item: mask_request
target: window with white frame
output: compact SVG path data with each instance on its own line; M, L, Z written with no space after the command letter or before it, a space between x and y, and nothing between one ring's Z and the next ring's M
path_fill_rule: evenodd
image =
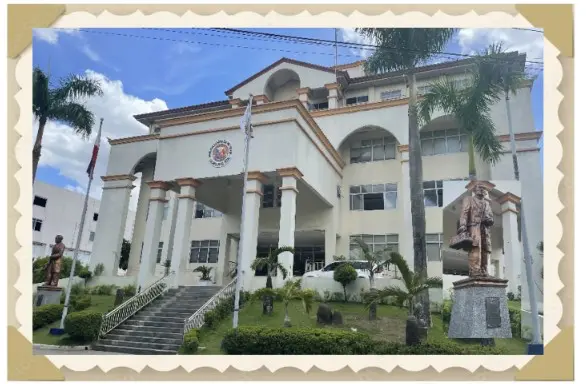
M361 259L362 251L360 246L356 243L356 239L361 239L369 248L371 252L375 252L382 251L386 249L392 252L399 252L399 234L384 234L380 235L368 234L359 234L350 236L350 252L349 254L351 259ZM392 278L399 278L399 272L395 265L388 265L385 269L390 272Z
M158 264L161 262L163 250L164 242L159 242L158 245L156 260L157 265Z
M89 234L89 241L92 242L94 241L95 236L95 232L93 231L92 230Z
M373 139L366 139L353 141L350 146L350 163L362 163L387 160L391 160L396 158L396 140L391 136L385 136L385 137Z
M190 263L218 263L219 250L220 244L218 240L201 240L197 241L191 241L190 258Z
M397 203L397 184L393 183L389 183L385 184L363 185L354 186L350 186L350 210L368 211L371 210L383 210L396 209Z
M401 99L402 97L402 92L399 88L398 90L394 90L384 91L380 93L380 97L382 101L390 100L394 100Z
M40 232L42 227L43 221L39 219L33 218L32 221L33 227L33 231L35 231Z
M274 185L270 184L271 185L263 185L263 189L262 206L264 208L269 208L280 207L281 203L282 191Z
M359 96L347 98L346 100L346 104L347 106L361 104L367 103L369 99L367 94L362 96Z
M423 181L424 202L425 207L443 207L443 181L439 180L440 181Z
M441 250L443 242L443 234L439 233L435 234L426 234L426 253L428 261L441 261Z
M326 110L329 108L329 104L327 101L323 102L324 101L310 104L310 111L319 110Z
M421 143L422 155L427 156L450 153L467 152L468 150L468 135L457 129L437 130L420 133Z
M218 217L222 216L222 213L201 203L197 202L195 208L195 218L207 218Z

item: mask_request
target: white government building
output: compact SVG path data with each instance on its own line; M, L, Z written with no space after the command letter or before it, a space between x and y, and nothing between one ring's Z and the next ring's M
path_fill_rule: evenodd
M52 185L36 180L34 184L33 213L33 260L40 257L49 256L56 236L61 234L64 238L64 243L66 247L65 256L72 258L80 228L81 213L83 208L85 195L74 191ZM90 197L88 201L88 208L83 230L78 258L84 264L88 264L90 259L96 232L96 227L99 217L100 201ZM132 233L135 212L130 210L124 230L124 237L129 241Z
M231 279L225 275L241 246L245 270L244 289L251 290L264 286L266 272L248 269L255 257L265 255L272 248L286 245L295 247L296 253L279 256L293 276L325 266L337 255L350 255L352 237L359 236L376 250L393 244L412 266L413 252L409 190L407 90L404 77L400 72L366 76L361 62L329 67L283 58L226 91L227 100L134 116L150 130L146 135L108 140L111 148L97 224L91 266L102 263L107 267L104 278L125 279L124 284L134 281L143 288L163 275L161 264L169 257L175 276L174 285L197 285L199 276L192 270L202 264L213 266L213 283L225 286ZM521 185L514 181L504 100L493 106L492 115L499 137L507 151L497 165L490 165L476 158L478 180L487 180L497 221L493 230L492 273L509 279L510 291L515 292L524 280L521 245L518 235L517 205L523 190L531 250L543 239L543 186L539 148L541 133L535 131L531 106L531 83L527 83L510 101L521 172ZM453 118L438 112L431 123L421 128L426 209L429 275L444 276L449 283L467 273L466 257L444 249L456 225L454 213L461 199L468 193L468 141ZM142 173L127 277L116 277L120 245L123 238L133 180ZM417 72L418 92L424 94L430 81L444 75L464 84L471 61L465 60L422 67ZM239 239L243 184L244 135L239 127L249 95L253 95L252 121L255 135L250 144L249 174L246 183L246 209L243 238ZM398 275L393 271L376 285L398 283ZM439 289L433 300L442 300ZM535 271L542 268L536 257Z

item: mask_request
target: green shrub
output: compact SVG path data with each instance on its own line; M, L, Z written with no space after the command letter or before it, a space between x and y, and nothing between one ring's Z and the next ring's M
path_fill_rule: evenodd
M220 323L223 320L233 313L234 307L234 302L235 298L233 295L229 297L222 300L217 304L215 308L209 311L204 314L204 325L206 328L215 329ZM248 301L249 301L252 295L247 292L243 292L240 296L240 308Z
M124 293L124 297L131 297L135 295L136 293L136 286L132 284L127 285L122 287Z
M72 339L89 342L96 340L99 334L102 318L102 313L91 310L83 310L85 311L75 312L68 314L65 320L65 331Z
M89 295L78 295L76 296L71 296L70 299L71 310L74 311L81 311L86 309L90 307L92 303L91 296Z
M351 283L357 279L357 273L355 269L350 263L344 263L335 268L333 279L338 282L342 285L344 294L344 301L348 302L346 287Z
M367 334L333 329L313 328L272 328L257 326L243 326L231 330L226 334L222 342L222 348L228 355L336 355L367 354L372 340Z
M183 343L179 350L179 354L184 354L188 355L197 354L199 345L198 333L198 329L193 328L184 335Z
M33 309L33 330L43 327L60 319L61 319L62 313L64 306L61 304L48 304Z
M45 267L51 257L47 256L48 257L38 258L33 261L33 284L41 283L45 281ZM73 262L72 258L68 257L63 257L61 263L60 279L66 278L70 278L71 267ZM79 276L80 271L82 271L83 267L79 259L76 263L75 276Z
M87 294L90 292L89 291L85 286L83 283L76 283L71 286L70 294L73 295L78 295Z
M105 269L105 268L103 263L98 263L95 267L93 273L94 276L98 276L102 275Z
M509 307L509 316L511 327L512 332L512 336L515 337L521 338L522 336L522 328L521 315L521 311L517 309L510 309Z
M98 285L91 288L91 294L96 295L105 295L103 296L113 295L114 290L117 288L116 285Z
M497 347L485 347L478 345L460 345L447 340L444 342L430 341L414 346L408 346L402 343L379 341L373 341L371 345L371 351L367 354L380 355L498 355L507 354L504 349Z
M79 272L78 275L79 277L84 279L87 280L91 279L92 275L92 273L87 266L83 266Z

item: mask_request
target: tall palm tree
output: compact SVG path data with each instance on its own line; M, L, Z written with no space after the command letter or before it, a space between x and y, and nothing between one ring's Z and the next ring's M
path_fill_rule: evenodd
M294 248L290 247L281 247L270 251L267 257L256 258L251 266L252 269L265 268L267 269L267 273L266 288L273 288L272 279L272 275L276 272L281 272L283 279L287 279L288 272L286 268L278 261L278 257L281 253L288 252L295 253Z
M435 54L442 51L455 32L455 29L439 28L390 28L386 29L372 28L360 28L356 30L364 36L374 39L378 47L368 59L365 65L366 73L379 73L398 70L403 70L405 74L409 91L408 123L409 127L409 158L410 194L413 236L414 262L415 271L426 276L427 272L425 211L422 178L422 162L421 147L417 108L416 67L430 59ZM422 292L420 299L423 306L423 311L426 321L430 321L429 298L428 292Z
M94 114L88 110L86 106L80 103L81 99L95 96L99 96L103 94L99 81L76 75L72 75L60 80L58 87L52 88L50 82L50 77L37 67L33 71L33 113L39 124L38 130L32 153L33 161L33 184L35 179L38 165L41 154L42 141L46 124L49 120L60 121L72 127L75 132L85 138L90 137L94 123Z
M367 262L368 264L369 282L371 292L374 288L374 275L380 268L384 268L391 264L391 251L389 248L377 251L371 251L370 247L365 242L360 239L355 239L354 243L360 247L361 254L359 258ZM369 306L369 320L376 320L376 301Z
M427 291L432 288L443 288L443 283L441 277L427 277L423 274L411 271L406 261L399 253L393 252L391 255L391 263L397 266L402 278L405 287L391 286L381 289L373 289L365 295L366 301L366 305L369 306L381 300L391 297L396 298L398 303L407 303L409 315L412 315L415 307L415 299L423 292Z
M477 175L474 152L478 152L483 160L492 164L498 161L502 153L503 148L496 134L496 130L490 114L492 105L500 98L500 79L492 70L492 65L485 65L485 61L479 61L472 72L471 78L466 87L458 87L456 82L446 77L441 78L432 83L429 90L422 98L419 104L419 114L422 124L428 124L431 120L431 116L435 110L439 109L455 118L468 137L469 175L470 179L475 180Z

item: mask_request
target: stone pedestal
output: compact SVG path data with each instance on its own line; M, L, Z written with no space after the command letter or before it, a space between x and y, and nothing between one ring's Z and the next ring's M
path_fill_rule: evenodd
M484 277L482 278L469 278L454 282L454 297L448 334L448 338L476 338L480 339L501 338L512 338L506 291L508 281L492 277Z
M37 286L37 296L35 302L35 306L40 306L50 304L60 304L61 295L64 288L59 287L49 286Z

